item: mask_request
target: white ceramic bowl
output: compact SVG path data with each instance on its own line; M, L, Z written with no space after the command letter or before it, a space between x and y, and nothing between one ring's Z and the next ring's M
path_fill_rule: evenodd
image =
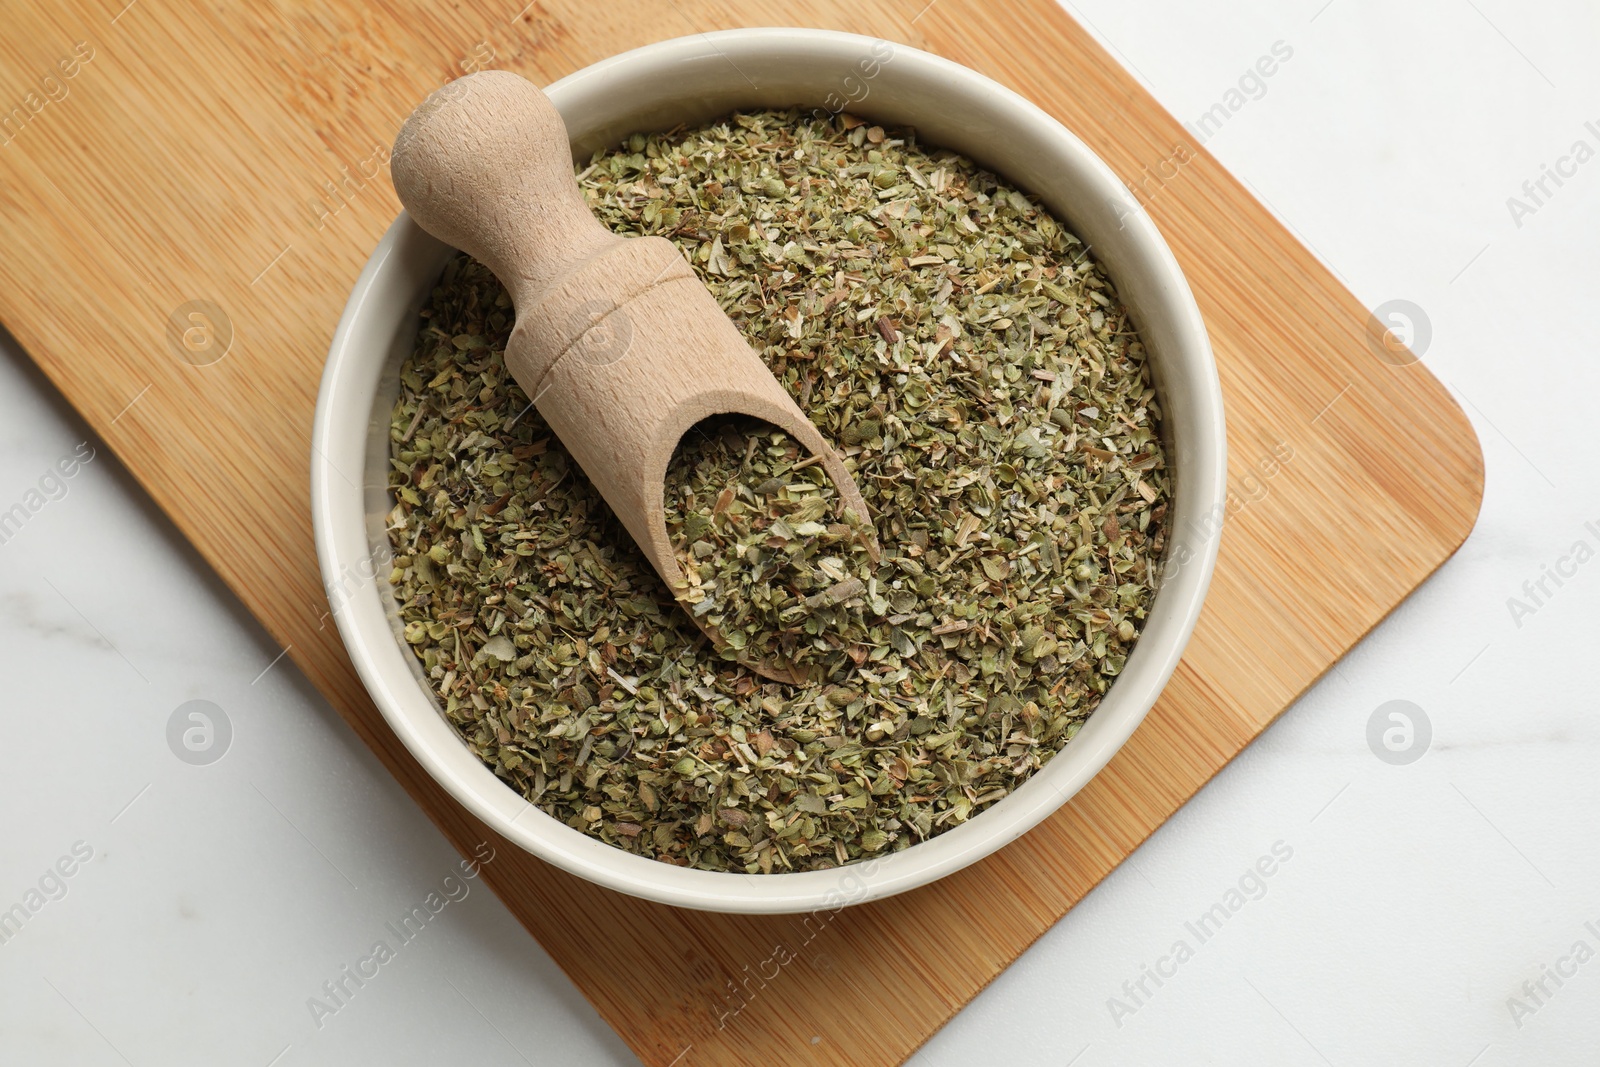
M545 90L563 115L579 161L629 135L714 119L737 109L799 105L848 110L882 123L914 125L922 142L957 150L1038 196L1104 263L1146 343L1166 418L1164 430L1175 488L1167 575L1125 668L1075 739L1016 791L959 827L888 856L834 870L757 876L684 869L617 850L546 815L494 776L471 752L444 718L414 656L399 638L395 608L380 562L390 558L383 520L392 505L386 486L389 412L398 388L398 367L412 348L421 303L451 251L401 215L385 234L356 283L332 343L316 411L312 471L313 515L319 557L340 633L373 700L411 753L453 796L496 832L545 860L610 889L682 907L745 913L802 912L885 897L929 883L1001 848L1047 817L1097 773L1135 730L1168 681L1198 617L1219 546L1210 521L1221 514L1225 488L1225 439L1221 394L1203 323L1171 251L1126 188L1079 139L1027 100L965 67L913 49L844 33L798 29L748 29L669 40L607 59L556 82Z

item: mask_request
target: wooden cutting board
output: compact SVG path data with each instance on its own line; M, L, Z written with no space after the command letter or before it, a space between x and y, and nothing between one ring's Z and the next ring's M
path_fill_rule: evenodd
M312 6L217 0L206 9L151 0L56 0L9 7L0 50L0 213L8 242L0 262L0 319L463 854L491 835L420 771L367 699L331 626L313 553L307 486L312 408L326 349L351 283L398 206L382 160L401 119L430 90L472 68L499 66L545 83L602 57L658 39L733 25L802 24L852 30L933 51L978 69L1030 97L1080 135L1138 190L1188 275L1211 333L1227 403L1233 509L1207 607L1182 666L1149 718L1111 765L1054 818L994 857L936 885L878 904L810 918L740 918L678 911L601 891L501 843L483 877L647 1064L899 1063L1076 902L1457 548L1472 526L1482 492L1482 456L1464 415L1424 367L1382 358L1369 312L1085 32L1049 0L989 0L658 2L342 0ZM232 335L224 359L203 367L179 357L183 328L210 328L214 355L225 316ZM191 301L210 301L209 320L169 319Z

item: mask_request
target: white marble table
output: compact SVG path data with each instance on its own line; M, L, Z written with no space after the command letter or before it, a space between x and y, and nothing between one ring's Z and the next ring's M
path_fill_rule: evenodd
M919 1063L1120 1064L1579 1064L1600 1060L1600 783L1595 660L1600 602L1599 345L1593 304L1600 272L1600 75L1593 61L1600 16L1581 0L1481 0L1218 2L1092 0L1075 8L1183 119L1239 175L1372 307L1409 300L1428 320L1424 359L1464 403L1487 453L1488 491L1481 522L1463 550L1343 663L917 1055ZM0 367L0 513L21 503L24 516L0 527L0 638L9 679L0 707L0 1061L10 1065L633 1063L627 1050L482 884L461 877L454 852L131 483L93 439L8 342ZM406 912L438 890L447 905L332 1014L307 1007ZM1408 764L1380 759L1368 742L1368 719L1395 700L1411 702L1432 729L1424 753ZM1188 927L1240 882L1252 900L1203 942ZM1278 46L1270 78L1246 75ZM1277 848L1270 878L1246 875ZM206 701L213 728L187 715Z

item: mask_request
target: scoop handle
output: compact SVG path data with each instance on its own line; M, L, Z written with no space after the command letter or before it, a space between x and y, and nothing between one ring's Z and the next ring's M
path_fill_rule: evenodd
M592 215L573 176L571 154L565 123L550 100L531 82L509 71L485 71L455 80L431 94L401 126L391 154L391 172L396 191L413 219L426 231L482 261L507 286L518 309L536 304L550 287L585 259L622 240Z
M671 242L659 236L624 238L610 232L591 212L573 175L568 135L559 113L535 85L510 72L485 71L458 80L432 93L402 126L390 158L394 184L406 209L422 228L487 265L510 292L518 317L505 351L506 366L675 595L688 588L665 526L663 486L668 463L683 433L703 418L732 412L758 417L786 431L819 460L847 509L869 522L865 501L845 463L798 407ZM749 664L770 678L795 680L783 665ZM878 557L877 537L868 531L869 552ZM722 637L693 617L720 646Z

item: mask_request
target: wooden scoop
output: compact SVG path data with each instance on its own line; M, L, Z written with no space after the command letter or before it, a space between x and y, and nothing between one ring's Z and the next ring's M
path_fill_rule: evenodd
M508 71L484 71L455 80L431 94L401 126L390 158L393 183L408 213L423 229L485 263L509 291L518 317L504 355L507 367L680 602L688 587L666 532L663 487L668 463L681 437L694 424L712 415L740 413L761 419L790 434L819 461L846 507L866 525L870 519L860 491L844 463L740 334L673 244L661 237L624 238L611 232L591 214L574 177L568 134L556 108L534 84ZM746 663L767 677L792 682L805 678L789 664ZM719 647L726 645L719 633L689 614Z

